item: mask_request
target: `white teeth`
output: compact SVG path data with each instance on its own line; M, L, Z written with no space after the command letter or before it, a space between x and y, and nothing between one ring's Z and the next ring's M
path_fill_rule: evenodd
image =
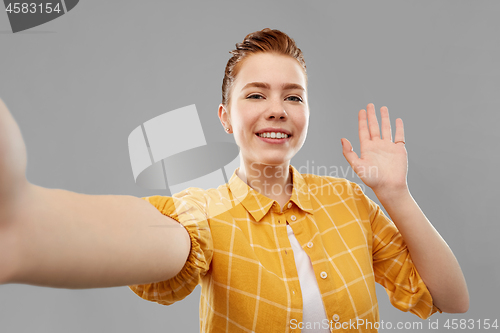
M288 138L288 135L284 133L278 132L265 132L267 133L263 133L257 134L261 137L266 138L275 138L279 139L284 138Z

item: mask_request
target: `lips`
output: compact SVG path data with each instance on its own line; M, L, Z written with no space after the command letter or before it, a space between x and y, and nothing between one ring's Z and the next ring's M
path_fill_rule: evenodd
M268 132L269 133L273 132L278 133L283 133L288 135L289 138L292 135L291 132L285 129L281 128L269 127L270 128L265 128L260 130L255 133L258 136L260 134Z

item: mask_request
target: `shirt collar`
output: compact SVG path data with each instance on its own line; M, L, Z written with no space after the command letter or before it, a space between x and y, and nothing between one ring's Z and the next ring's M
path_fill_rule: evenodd
M238 200L257 222L261 220L268 212L275 201L261 194L249 186L238 177L235 170L229 182L229 187L234 197ZM292 174L293 185L293 189L290 201L294 202L300 209L308 213L312 213L312 208L310 200L310 196L308 186L304 178L294 167L290 165L289 169Z

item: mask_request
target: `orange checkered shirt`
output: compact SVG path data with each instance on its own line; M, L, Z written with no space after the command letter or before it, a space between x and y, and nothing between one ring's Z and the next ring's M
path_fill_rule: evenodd
M391 302L399 310L412 312L424 320L440 309L434 306L431 295L413 264L408 250L394 223L384 215L379 206L362 193L358 185L345 179L300 173L290 165L293 179L293 194L282 211L278 203L253 190L234 173L229 182L214 189L205 190L190 188L170 197L154 196L145 198L162 213L180 222L188 230L191 241L191 251L185 265L178 275L168 280L154 283L128 286L131 290L144 299L165 305L169 305L186 297L200 283L202 287L200 305L200 332L299 332L298 324L302 322L302 298L298 275L286 227L287 222L291 227L296 238L311 260L328 320L328 327L344 332L377 332L374 324L380 321L375 290L375 281L385 287ZM363 319L364 326L345 325Z

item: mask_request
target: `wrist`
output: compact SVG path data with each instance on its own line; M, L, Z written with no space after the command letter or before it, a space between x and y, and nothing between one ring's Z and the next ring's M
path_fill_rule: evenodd
M406 184L403 186L391 187L378 189L374 190L374 192L381 203L384 205L384 203L391 203L401 201L411 197L408 186Z

